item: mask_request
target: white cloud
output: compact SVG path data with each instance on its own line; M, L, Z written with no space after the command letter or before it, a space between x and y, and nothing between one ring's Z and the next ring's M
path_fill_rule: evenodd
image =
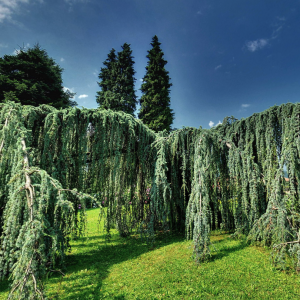
M209 122L209 125L211 128L222 124L222 123L219 119L219 122L215 125L216 124L212 121Z
M272 23L272 27L275 28L269 38L263 38L251 41L246 42L246 46L247 48L250 52L254 52L258 50L262 49L269 44L274 40L277 39L284 26L286 19L285 17L277 17L279 16L276 17L277 21L273 24Z
M61 57L60 62L64 62L65 60L66 59L62 58Z
M139 79L140 82L144 82L143 81L142 77L141 79Z
M217 70L221 68L222 66L223 65L219 65L215 67L215 70Z
M18 55L20 52L20 50L19 49L15 49L12 54L14 55Z
M0 22L2 22L6 19L10 19L11 18L12 10L8 7L6 7L1 4L0 5Z
M280 21L285 21L287 19L284 17L277 17L279 16L275 17Z
M76 93L74 92L74 88L63 87L64 92L68 91L72 93ZM75 94L74 97L73 96L72 100L75 100L76 96Z
M246 46L249 51L254 52L258 50L262 49L268 44L268 40L266 39L257 39L259 40L250 41L246 43Z
M242 108L246 108L250 106L250 104L242 104L241 106Z
M24 11L21 6L24 4L28 4L31 2L37 2L37 1L41 3L44 2L41 0L0 0L0 23L4 22L5 20L12 21L12 15L13 15L20 12L20 11Z
M283 26L279 26L278 28L273 31L271 39L276 39L278 36L280 31L282 30Z
M25 46L23 43L23 47L20 47L20 49L15 49L12 54L12 55L16 55L20 53L21 50L27 50L30 46L30 45L28 42Z
M68 90L69 91L73 93L74 93L74 88L63 87L63 90L66 91Z
M80 95L78 97L79 99L86 98L89 96L85 94Z
M65 0L66 3L70 5L73 5L77 3L87 3L90 1L88 0Z

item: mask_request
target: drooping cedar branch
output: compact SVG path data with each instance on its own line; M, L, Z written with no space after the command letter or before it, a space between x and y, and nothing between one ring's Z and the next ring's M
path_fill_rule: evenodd
M1 105L0 116L0 131L1 145L5 133L5 146L1 147L0 168L0 204L3 208L1 238L0 272L2 277L12 273L10 261L15 263L13 274L15 285L22 281L30 260L51 262L48 266L52 271L55 264L62 263L70 236L83 234L85 221L84 208L89 202L86 194L93 195L105 208L105 231L109 239L111 226L116 226L121 235L125 236L136 230L148 239L154 239L156 229L186 231L186 237L194 240L194 252L198 261L210 257L210 241L209 234L212 229L229 229L237 236L246 235L250 241L258 241L269 246L275 245L273 255L275 264L284 264L288 255L296 265L300 264L296 253L300 248L298 234L300 223L299 213L300 141L300 104L288 104L273 108L240 121L230 117L224 120L223 124L209 130L186 128L174 131L169 135L165 132L155 133L131 116L123 113L103 110L71 109L58 111L46 106L35 108L9 103ZM32 274L40 274L36 279L29 277L22 289L16 288L14 292L20 295L39 294L35 288L45 274L47 267L37 263L32 270ZM290 181L283 179L286 171Z

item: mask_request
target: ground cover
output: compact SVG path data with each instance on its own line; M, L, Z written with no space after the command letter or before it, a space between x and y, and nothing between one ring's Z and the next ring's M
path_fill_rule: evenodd
M196 264L192 257L192 241L186 241L183 236L175 235L159 236L153 246L147 244L134 235L127 238L121 238L113 229L111 242L105 242L104 234L98 231L98 209L87 210L88 218L87 236L72 242L72 252L67 255L67 269L63 278L58 273L51 276L45 283L46 292L49 299L183 299L297 299L300 294L300 277L296 274L277 270L271 265L268 250L260 247L248 246L242 241L231 239L229 234L213 233L212 238L214 245L211 258L207 263ZM0 299L6 299L8 292L8 282L0 282Z

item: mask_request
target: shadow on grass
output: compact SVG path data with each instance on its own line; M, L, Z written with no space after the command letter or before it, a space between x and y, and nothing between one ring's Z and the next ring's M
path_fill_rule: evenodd
M232 240L231 238L227 237L226 238L219 240L213 242L212 244L211 251L214 252L209 260L210 261L214 261L230 255L230 254L241 250L249 246L249 244L245 241L244 240L240 240L236 241L238 244L239 245L227 246L223 247L222 243L226 243L228 240ZM217 244L221 246L219 247L215 247L213 246Z
M10 282L6 279L1 281L0 282L0 293L2 293L9 292L10 288Z
M170 244L186 240L182 235L166 235L158 237L153 246L148 245L135 236L121 238L117 233L112 235L112 241L109 243L105 243L103 235L86 237L78 239L72 247L72 252L66 258L67 271L65 271L66 276L63 278L56 273L46 282L46 288L49 296L48 299L101 299L105 298L118 300L127 299L125 295L120 295L120 287L116 286L118 290L119 295L115 296L113 290L107 290L103 281L108 277L112 266L129 260L133 260L143 254ZM213 253L208 262L220 259L229 255L234 252L241 250L248 246L245 242L239 241L231 246L228 240L232 240L227 237L223 238L212 241L216 248L216 252L213 246L211 249ZM0 292L8 291L9 285L8 280L0 283Z
M127 299L122 294L116 297L112 294L108 295L105 289L102 290L103 284L103 280L110 274L110 269L113 265L121 263L125 261L134 259L145 253L162 247L172 243L179 242L184 240L184 236L168 234L164 236L158 237L152 246L148 245L139 238L132 236L126 238L122 238L117 234L114 234L110 243L104 243L104 236L94 236L87 238L83 238L78 241L75 246L72 246L73 252L68 255L66 261L67 267L66 276L63 278L55 274L47 283L54 286L58 289L54 292L51 286L48 289L50 294L48 299L100 299L104 298L115 299ZM79 243L82 239L83 243Z

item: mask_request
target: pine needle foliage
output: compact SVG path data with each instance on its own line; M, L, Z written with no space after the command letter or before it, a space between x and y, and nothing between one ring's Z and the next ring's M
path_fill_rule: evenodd
M63 69L47 54L46 50L42 49L37 43L34 47L26 49L21 47L15 54L0 56L0 103L5 102L7 97L10 101L15 101L24 105L29 105L38 106L44 104L51 105L57 108L65 108L71 106L77 106L76 102L72 100L75 94L68 91L64 91L63 88L62 73Z
M143 82L141 86L142 97L140 99L140 103L141 107L139 113L139 118L150 128L156 132L166 130L170 132L174 117L173 111L170 107L170 99L169 95L172 84L170 81L169 72L164 68L167 62L163 57L164 54L160 46L162 44L158 41L158 37L155 35L152 39L151 45L152 49L148 51L147 59L149 59L146 68L146 74L143 79Z
M11 299L44 299L41 280L55 265L62 266L65 252L69 247L69 239L84 233L85 219L84 207L87 196L82 192L87 192L98 197L99 202L107 200L106 230L108 236L111 226L117 226L121 235L125 236L147 219L149 214L144 197L147 188L144 182L150 182L150 169L145 150L155 139L155 133L128 114L103 110L72 109L58 110L48 106L32 107L9 103L1 105L0 133L1 157L1 205L4 209L1 218L1 244L0 263L1 277L11 274L13 279ZM139 197L132 197L136 191Z
M103 66L100 70L99 76L98 76L100 80L98 84L101 89L101 90L97 92L96 100L99 105L100 106L105 109L108 109L113 108L118 106L118 102L114 103L114 84L116 80L117 74L117 58L116 51L113 47L109 53L107 59L103 62L104 68Z
M134 67L134 63L130 44L124 43L122 46L122 50L116 54L115 49L112 49L108 55L108 58L104 62L104 67L101 68L99 76L100 81L98 84L102 90L97 92L96 100L102 109L110 109L116 111L121 111L133 115L136 109L136 103L137 103L134 86L135 81L134 74L135 74Z
M69 240L84 234L86 218L84 207L92 200L97 201L104 216L106 237L110 239L110 229L116 227L122 237L136 230L149 241L153 241L157 230L186 232L186 238L194 240L194 253L197 261L209 259L211 246L210 230L223 229L232 231L236 237L247 236L249 241L272 247L272 258L275 265L284 269L292 266L298 272L300 267L299 204L300 104L287 104L274 107L245 119L225 118L222 124L209 130L190 128L183 128L170 133L163 131L156 133L129 114L110 110L73 108L61 110L45 105L34 107L9 102L0 105L0 219L1 223L0 268L1 278L11 274L12 282L11 299L45 299L42 282L47 273L57 268L62 268L65 254L69 247ZM284 179L284 169L288 172L289 182Z
M300 104L287 104L273 107L261 113L239 121L233 118L224 119L223 124L212 129L201 132L195 147L194 164L194 175L191 194L186 215L188 236L192 236L195 243L195 254L199 261L206 258L210 255L210 247L209 233L212 228L221 228L234 231L236 236L246 235L249 241L262 243L273 248L273 262L280 268L290 267L287 262L291 262L297 271L300 265L299 257L299 161L299 114ZM287 184L284 176L285 167L290 178Z

